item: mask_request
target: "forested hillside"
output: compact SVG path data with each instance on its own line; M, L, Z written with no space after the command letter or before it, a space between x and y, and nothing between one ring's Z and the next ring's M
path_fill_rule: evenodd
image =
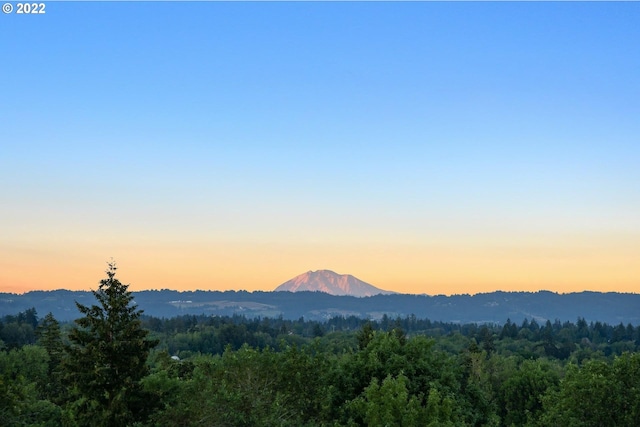
M323 321L227 316L186 315L167 318L144 316L136 307L126 287L116 280L113 268L87 305L79 304L76 322L59 322L50 314L40 318L34 308L0 318L0 417L3 426L128 426L420 426L640 426L640 327L629 324L610 324L578 318L573 322L525 320L517 323L507 319L499 324L463 324L437 321L411 316L368 321L355 316L339 316Z
M170 290L132 292L135 302L146 314L158 317L172 317L188 314L230 316L237 314L249 317L282 317L289 319L327 320L333 317L355 316L367 319L380 320L385 314L391 318L413 316L439 321L461 323L503 323L508 318L519 323L526 319L534 319L543 323L547 320L574 321L579 317L594 321L640 325L640 294L584 292L567 294L559 294L545 291L535 292L496 292L472 295L433 296L393 294L359 298L351 296L337 296L319 292L294 292L196 291L181 292ZM73 320L77 317L76 301L86 304L94 298L91 292L58 290L54 291L34 291L23 294L0 293L0 316L21 312L33 307L40 313L52 312L59 321Z

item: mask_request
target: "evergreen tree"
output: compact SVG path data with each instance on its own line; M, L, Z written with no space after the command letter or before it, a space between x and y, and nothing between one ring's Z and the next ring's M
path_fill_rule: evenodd
M62 383L60 375L60 368L64 355L64 348L59 323L50 311L42 321L37 330L38 338L38 344L46 350L48 357L48 380L44 388L44 393L49 400L56 401L60 400L63 396L65 388Z
M38 338L38 344L45 348L49 356L50 371L59 365L63 356L63 347L61 333L59 323L55 318L52 313L48 313L42 321L37 330Z
M78 309L85 316L75 321L76 325L69 334L71 345L67 347L68 356L66 370L73 389L70 407L79 425L108 426L125 426L146 418L155 405L143 391L140 382L148 373L146 362L150 350L158 342L147 338L148 331L142 328L140 318L142 312L132 303L133 297L128 290L128 285L123 285L115 276L117 268L114 262L109 262L107 272L107 278L101 281L98 290L93 293L99 304L89 307L76 302Z
M361 330L357 334L358 346L360 350L364 350L371 341L374 335L374 331L371 322L366 322L363 326Z

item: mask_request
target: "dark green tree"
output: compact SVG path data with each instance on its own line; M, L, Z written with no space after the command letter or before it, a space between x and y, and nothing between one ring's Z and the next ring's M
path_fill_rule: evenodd
M58 401L63 397L66 387L63 386L60 369L64 354L64 348L59 324L52 313L48 313L37 328L38 344L46 350L48 357L48 372L47 381L44 387L44 392L48 399L54 401Z
M154 401L142 390L141 381L148 373L146 362L150 349L156 345L158 341L147 338L148 332L141 325L140 317L142 313L132 301L133 297L127 286L115 278L117 268L114 262L110 262L106 273L108 278L101 280L98 290L92 291L99 304L89 307L76 302L78 309L85 316L75 321L76 325L68 335L71 345L67 347L66 372L72 388L69 406L78 424L97 426L125 426L146 418L154 408Z
M361 395L352 401L348 405L353 412L358 414L358 418L364 420L364 424L371 426L389 426L430 425L428 421L434 421L435 425L447 426L446 419L441 422L438 418L441 400L436 389L432 389L429 393L429 397L434 396L431 407L427 409L421 402L421 396L411 395L407 388L409 381L407 377L401 373L395 378L389 375L381 382L374 377ZM449 416L450 411L444 415Z
M363 326L361 330L357 334L358 346L360 350L365 349L372 339L374 334L374 331L371 322L366 322Z
M29 426L40 426L45 427L62 425L62 409L42 396L43 385L47 384L48 372L48 357L45 349L36 345L25 345L18 349L14 349L9 352L0 352L0 425L8 427Z
M640 382L640 353L627 353L614 359L612 364L599 360L589 360L580 369L575 365L569 365L566 375L560 383L559 390L550 389L542 399L544 410L540 424L546 426L569 426L573 427L612 426L634 427L640 425L640 390L637 386Z
M499 406L504 425L517 425L521 426L534 424L542 412L542 397L549 389L557 386L560 380L559 374L550 361L543 360L524 360L518 369L510 373L508 378L500 386L499 393Z
M36 308L31 308L14 316L12 315L5 316L0 322L0 340L1 348L12 349L16 349L28 344L35 344L36 338L35 329L38 323Z
M493 333L485 324L479 331L479 340L482 344L482 349L486 351L488 354L496 350Z

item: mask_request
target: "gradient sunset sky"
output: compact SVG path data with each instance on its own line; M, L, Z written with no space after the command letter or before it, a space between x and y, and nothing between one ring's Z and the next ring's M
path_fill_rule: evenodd
M46 2L46 15L1 14L0 32L0 292L21 292L39 289L95 289L111 257L119 264L119 278L133 289L269 290L307 270L329 269L353 275L380 288L407 293L450 294L521 290L640 292L640 3L432 2L249 2Z

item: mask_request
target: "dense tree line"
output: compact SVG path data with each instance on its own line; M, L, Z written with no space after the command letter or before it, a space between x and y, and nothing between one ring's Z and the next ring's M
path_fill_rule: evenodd
M7 315L0 319L0 349L8 349L17 348L27 344L34 344L36 341L36 331L38 324L38 316L34 307L16 315Z
M499 349L503 352L517 353L524 357L536 357L545 356L564 360L572 356L580 360L594 355L607 357L640 350L640 326L618 324L610 325L600 322L587 322L579 317L576 323L559 321L539 323L534 319L526 319L519 325L508 320L503 324L459 324L418 319L414 316L392 319L385 315L378 322L355 317L335 317L325 322L307 321L302 318L295 320L279 318L248 318L241 316L202 316L187 315L166 319L143 317L143 323L161 342L160 347L173 355L198 353L221 354L228 346L237 351L244 343L259 349L266 347L279 349L282 342L286 345L309 343L310 339L320 337L325 345L334 344L344 338L345 342L335 350L344 350L351 335L350 347L354 346L353 333L368 324L375 330L386 331L399 328L409 336L424 335L436 338L444 348L454 344L457 336L463 336L467 345L473 341L489 353Z
M128 289L115 278L116 266L110 263L107 276L94 293L97 303L91 306L77 304L80 316L73 324L60 324L50 313L40 320L34 309L0 319L0 421L6 426L360 426L640 426L640 326L587 322L580 318L575 323L527 320L519 324L452 324L411 317L373 321L341 316L324 322L275 318L249 319L242 317L183 316L167 319L145 317L134 305Z

